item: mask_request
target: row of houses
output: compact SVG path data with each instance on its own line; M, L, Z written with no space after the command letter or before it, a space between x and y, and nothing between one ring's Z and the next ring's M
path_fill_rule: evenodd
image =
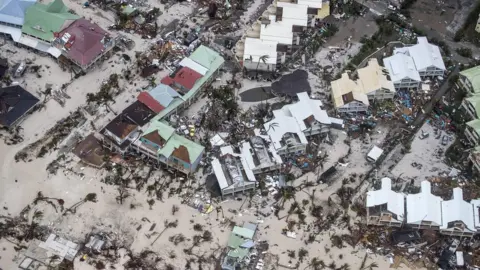
M315 26L316 20L324 18L330 14L329 1L319 0L275 0L266 10L258 20L253 23L239 42L237 42L235 49L236 57L247 70L275 71L278 65L282 64L292 53L295 49L300 46L301 34L307 27Z
M119 114L100 131L104 136L104 144L109 148L122 154L131 153L137 154L159 165L163 164L172 169L188 174L196 170L204 154L204 147L176 133L175 129L168 124L168 117L182 111L198 98L200 94L213 80L224 62L223 58L217 53L201 44L188 58L183 59L175 70L168 76L162 79L160 84L151 90L139 94L136 101Z
M9 36L17 45L29 48L41 53L51 56L61 62L71 63L80 70L86 71L93 67L95 63L105 55L115 46L116 38L96 24L77 15L70 12L68 7L64 4L62 0L55 0L47 4L39 2L35 0L4 0L0 5L0 33Z
M376 100L380 101L393 99L397 91L406 90L417 90L420 86L423 80L444 75L446 69L438 46L429 43L426 37L417 37L417 44L400 48L395 48L392 56L383 59L384 67L380 66L376 59L370 59L365 67L357 70L357 78L353 79L351 74L348 72L343 73L339 79L331 82L332 99L335 109L339 112L363 112L367 111L371 101Z
M258 129L254 130L255 135L235 146L213 143L211 144L220 148L219 156L213 158L211 164L221 190L222 195L227 195L254 189L256 185L256 175L265 173L280 169L285 160L292 156L305 154L308 143L307 138L327 132L332 125L343 127L343 120L329 117L323 107L321 100L311 99L307 92L297 93L298 100L294 103L287 105L278 110L273 111L274 118L270 121L265 123L262 131Z
M405 226L416 229L431 229L438 230L443 234L455 236L465 236L470 237L480 232L480 199L473 200L469 203L463 199L462 188L454 188L451 200L444 200L440 197L433 195L431 189L431 184L428 180L421 183L421 189L420 193L406 195L392 190L391 178L383 178L381 181L381 189L367 192L366 204L367 212L367 224L371 225L400 227Z

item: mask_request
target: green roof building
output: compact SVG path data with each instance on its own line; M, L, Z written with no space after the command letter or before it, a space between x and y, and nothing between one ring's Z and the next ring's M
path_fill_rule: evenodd
M466 123L467 127L465 129L465 134L467 138L472 144L477 145L480 143L480 121L479 119L475 119Z
M480 94L476 94L469 97L464 98L462 105L469 115L470 115L471 119L477 119L479 118L480 108Z
M480 66L477 66L460 72L459 75L459 84L469 95L476 94L480 93Z
M70 24L81 17L77 15L70 13L68 7L64 4L62 0L55 0L48 4L36 3L28 8L27 8L24 21L22 28L23 33L34 37L49 43L53 41L55 32L59 32L70 25Z

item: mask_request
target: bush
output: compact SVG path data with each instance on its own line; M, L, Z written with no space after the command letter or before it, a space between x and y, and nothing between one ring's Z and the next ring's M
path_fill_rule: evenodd
M472 56L472 50L470 48L466 48L462 47L463 48L457 48L456 51L458 54L464 57L471 58Z

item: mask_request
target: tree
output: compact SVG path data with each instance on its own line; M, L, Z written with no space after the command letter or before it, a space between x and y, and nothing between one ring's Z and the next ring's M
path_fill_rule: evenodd
M63 214L64 215L65 215L70 212L74 214L76 213L76 209L80 206L86 202L97 202L97 194L95 193L90 193L86 195L85 198L78 202L72 205L71 207L67 208Z
M119 186L117 189L118 193L118 196L116 198L117 203L122 204L123 204L124 200L125 199L129 197L130 195L127 189L123 186Z
M178 212L179 208L177 205L173 205L172 208L171 213L172 211L172 215L175 215L176 212Z
M265 131L268 132L271 128L274 132L275 130L275 128L279 127L279 124L276 122L272 122L274 123L270 123L267 130Z
M263 64L266 64L266 62L269 58L269 56L267 55L263 55L259 57L259 61L257 62L256 71L256 77L258 77L258 71L259 65L262 61Z
M149 199L148 201L147 199L148 206L149 204L149 209L152 210L152 206L155 204L155 200L153 199Z

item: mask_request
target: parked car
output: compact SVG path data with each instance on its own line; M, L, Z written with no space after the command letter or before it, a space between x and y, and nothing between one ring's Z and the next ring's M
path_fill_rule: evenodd
M447 135L445 135L442 137L442 141L441 144L445 146L448 144L449 139Z

